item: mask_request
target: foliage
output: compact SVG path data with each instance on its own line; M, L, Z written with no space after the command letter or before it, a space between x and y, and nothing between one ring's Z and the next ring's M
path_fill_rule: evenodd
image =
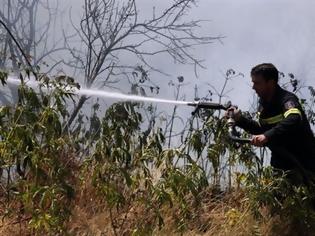
M107 110L101 125L101 137L97 142L93 153L90 158L85 160L85 169L82 173L85 181L91 173L92 184L97 190L99 197L104 201L111 211L115 210L118 215L131 205L138 204L143 205L145 211L151 212L153 216L153 221L158 223L160 227L163 225L163 217L160 209L167 205L172 206L175 204L180 207L180 212L178 220L178 224L182 224L189 215L187 207L186 196L191 194L197 198L199 193L207 183L203 170L198 167L192 160L187 164L179 168L173 165L173 159L177 156L183 156L180 151L175 149L163 150L163 144L164 138L160 130L155 130L148 138L140 131L139 126L142 121L141 114L135 110L138 105L134 103L124 103L120 104L115 104ZM112 218L112 224L117 235L119 229L117 221L111 212ZM160 178L152 175L154 170L158 170ZM151 229L145 229L152 232L156 224L153 224Z
M276 172L269 167L264 169L261 178L257 178L256 174L249 173L247 177L246 182L249 200L251 204L251 207L255 216L261 218L262 214L258 211L264 206L269 207L272 215L279 215L282 221L289 225L289 232L298 232L301 234L307 235L314 231L315 227L314 194L314 184L310 178L305 179L298 173L293 171L289 172ZM284 228L274 225L275 231Z
M226 123L221 112L201 111L199 115L191 117L181 135L182 142L178 147L169 145L172 135L166 136L167 132L155 124L156 116L146 117L152 113L152 106L146 107L142 104L133 102L115 103L107 109L102 118L99 114L99 104L93 105L89 125L84 125L83 120L77 124L75 130L64 132L62 127L69 117L67 106L67 99L74 99L75 91L79 87L72 78L65 76L50 78L40 75L39 90L27 86L27 80L21 75L20 80L18 103L13 106L2 106L0 110L0 127L1 185L3 190L1 194L2 216L5 220L17 217L20 224L24 224L30 234L65 234L71 232L71 223L76 216L77 208L83 209L91 217L100 212L108 212L110 227L108 234L146 235L161 232L170 226L172 233L183 233L197 229L198 233L205 232L236 232L246 218L254 224L248 224L245 232L255 235L261 235L266 231L259 227L268 218L278 216L289 225L312 231L314 226L313 195L313 186L296 183L292 183L288 173L276 173L270 168L262 168L261 160L249 145L235 145L228 140ZM204 216L209 209L215 209L222 204L222 217L220 227L211 225L211 217ZM234 185L241 196L236 200L229 196L229 191L233 191ZM267 215L261 211L266 207L270 208ZM3 84L7 76L3 73ZM181 77L179 83L184 82Z
M276 173L270 168L262 168L264 154L260 155L250 145L237 145L230 142L226 123L221 112L204 110L188 119L183 130L176 134L174 124L178 121L185 125L185 120L177 115L177 109L175 105L171 116L161 117L154 107L132 102L115 103L102 114L98 103L92 105L90 117L82 112L82 107L89 98L84 95L76 102L75 91L80 88L73 78L63 75L50 78L40 72L40 65L48 66L44 60L49 56L56 63L47 70L51 71L61 62L84 74L84 83L87 88L93 86L104 87L117 83L121 76L127 77L131 85L131 93L146 96L147 91L158 94L161 88L150 80L149 71L163 72L150 63L155 55L167 56L176 62L202 67L201 61L193 56L190 50L198 45L208 44L219 38L198 36L195 31L201 22L197 20L183 21L186 12L196 2L192 0L180 0L171 2L166 9L154 9L152 18L142 19L135 0L118 1L112 0L85 0L81 20L77 26L71 23L82 42L78 48L77 39L63 34L64 39L51 48L47 47L50 19L54 14L51 7L47 6L40 0L28 1L17 1L12 9L10 1L4 5L2 17L8 25L8 32L1 34L3 50L1 54L0 67L11 67L16 71L25 70L25 74L19 74L20 83L16 104L0 107L0 174L1 178L0 207L2 222L9 221L11 225L19 224L19 234L41 235L45 234L56 235L71 234L74 227L71 223L80 209L90 218L103 212L107 218L111 229L105 233L117 235L145 235L158 234L169 228L166 234L175 233L183 234L191 231L197 234L206 233L216 235L264 235L263 223L273 217L279 216L284 225L302 233L312 233L314 229L314 183L306 184L302 181L292 182L292 173ZM214 88L203 98L199 98L195 88L195 100L213 101L213 90L221 104L226 93L226 87L230 79L245 76L229 68L224 75L224 83L220 92ZM315 124L314 104L315 90L309 85L308 90L309 97L301 101L311 124ZM283 84L296 93L303 91L300 81L291 72ZM181 89L186 83L183 76L179 76L176 82L170 81L169 86L174 88L176 100L181 98ZM49 20L39 29L35 23L39 6L46 9ZM38 80L39 90L27 86L31 71ZM7 37L12 30L22 49L18 51L12 41L14 36ZM61 50L70 54L59 59L53 57L53 53ZM8 73L0 71L1 85L6 86ZM176 135L181 142L177 147L172 142ZM69 101L73 101L74 110L69 113ZM281 227L272 227L273 232L283 232ZM42 52L38 51L39 44L45 45ZM80 227L88 228L90 221ZM159 119L166 126L156 124ZM286 75L281 72L282 79L286 79ZM268 213L262 212L267 207Z
M37 232L60 232L64 229L65 223L69 216L70 212L71 199L74 197L73 180L74 176L68 170L74 167L74 151L72 146L70 137L62 135L62 130L61 119L64 115L65 110L64 103L65 97L71 96L71 92L66 92L63 88L65 85L63 81L53 82L45 81L46 85L52 85L55 89L50 93L43 93L37 94L34 89L27 87L22 76L21 85L18 90L19 94L19 102L14 106L3 106L0 110L0 125L1 140L0 144L1 170L7 173L1 177L6 180L4 196L6 197L8 206L12 201L18 203L19 208L8 209L6 214L21 214L30 217L29 225Z

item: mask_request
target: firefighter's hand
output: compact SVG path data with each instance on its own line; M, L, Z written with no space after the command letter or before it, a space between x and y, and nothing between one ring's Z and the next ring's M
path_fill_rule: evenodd
M264 146L268 141L268 138L263 134L259 135L255 135L252 137L251 144L255 146L260 147Z
M236 107L233 106L229 108L228 109L225 113L225 118L229 118L230 117L234 119L236 121L238 121L241 117L241 110L240 110Z

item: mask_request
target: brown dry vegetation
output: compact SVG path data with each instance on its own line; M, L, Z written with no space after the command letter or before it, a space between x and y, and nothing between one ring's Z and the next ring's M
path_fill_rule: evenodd
M237 235L241 236L256 235L302 235L294 228L290 229L286 223L281 220L279 216L270 217L268 207L261 207L259 210L262 216L259 220L253 216L250 208L249 201L244 192L240 189L218 194L211 189L207 189L201 195L201 204L196 208L193 198L190 201L190 205L194 210L185 224L185 230L179 231L176 223L178 211L176 205L171 208L165 207L162 210L164 218L164 225L160 230L157 226L151 235L209 235L228 236ZM76 199L76 203L72 211L70 219L66 226L68 232L67 235L83 235L88 236L115 235L112 223L113 219L119 225L116 231L121 235L147 235L133 230L141 224L143 228L147 224L152 224L153 217L140 205L131 205L126 209L110 213L110 209L91 191L83 192ZM1 224L0 235L33 235L32 231L28 226L28 222L31 217L23 216L20 218L5 218Z

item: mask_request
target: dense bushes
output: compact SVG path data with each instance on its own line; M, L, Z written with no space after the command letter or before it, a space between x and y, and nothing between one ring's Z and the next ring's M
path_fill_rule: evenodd
M80 119L73 130L63 128L67 120L67 100L74 97L74 90L79 86L66 77L60 77L50 80L46 77L41 82L41 90L37 91L26 86L23 81L19 89L19 102L13 106L3 106L0 110L0 146L1 168L1 214L9 230L17 224L21 225L15 231L40 235L44 233L62 235L67 233L78 234L84 232L94 235L94 231L89 232L83 223L75 228L78 212L83 212L88 219L104 213L109 218L103 224L111 225L106 233L120 235L125 234L144 235L162 232L188 232L228 234L243 226L244 233L258 234L267 231L260 228L269 218L261 212L266 207L270 209L269 216L275 215L311 230L314 217L312 191L304 186L292 186L287 184L282 176L275 178L269 168L263 170L260 160L250 146L237 147L227 139L227 129L221 114L213 112L205 116L192 117L181 137L183 141L179 147L166 148L166 138L162 129L150 123L150 128L144 131L143 127L148 121L143 119L143 107L138 103L127 102L113 104L101 118L97 113L98 105L93 106L93 111L88 128ZM242 224L244 218L255 222L251 225ZM222 207L221 216L213 215L218 213L218 207Z

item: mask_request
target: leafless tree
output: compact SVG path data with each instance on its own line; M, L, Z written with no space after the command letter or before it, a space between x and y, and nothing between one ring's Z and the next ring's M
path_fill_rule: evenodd
M0 6L0 18L1 22L0 31L0 69L4 69L8 71L13 70L16 74L26 69L32 72L37 77L36 73L41 66L40 72L48 72L61 62L54 55L62 50L66 49L64 42L64 38L60 33L60 40L55 34L55 30L57 22L57 17L60 13L58 7L59 0L52 2L48 0L7 0ZM0 100L6 104L17 101L17 88L9 85L11 95L7 95L1 94Z
M65 49L64 45L61 44L60 40L52 40L53 36L52 35L53 26L56 22L56 17L58 13L58 1L54 2L53 7L50 0L7 0L2 6L0 10L0 19L5 23L7 28L15 38L19 44L27 58L31 63L34 68L48 61L47 57L51 56L54 53ZM21 65L28 65L28 63L21 53L21 51L14 42L10 34L1 27L0 58L0 68L11 68L15 71L19 70Z
M76 63L71 65L84 71L84 84L88 89L92 86L101 88L116 80L118 75L123 71L133 70L136 63L140 63L150 69L161 72L163 72L150 63L149 58L158 55L165 55L172 59L177 63L190 64L194 65L195 67L202 66L200 61L192 55L191 50L194 46L211 43L216 39L220 39L220 37L213 37L199 36L195 33L195 29L200 26L201 21L185 21L184 17L190 7L195 4L193 0L177 0L169 1L170 5L163 11L158 13L154 8L150 19L143 19L139 14L136 0L84 0L84 11L79 26L73 25L77 34L82 42L79 48L74 47L69 43L69 49L76 60ZM82 96L76 104L68 122L67 127L69 127L88 98L87 96ZM125 58L129 58L130 62L126 62Z

